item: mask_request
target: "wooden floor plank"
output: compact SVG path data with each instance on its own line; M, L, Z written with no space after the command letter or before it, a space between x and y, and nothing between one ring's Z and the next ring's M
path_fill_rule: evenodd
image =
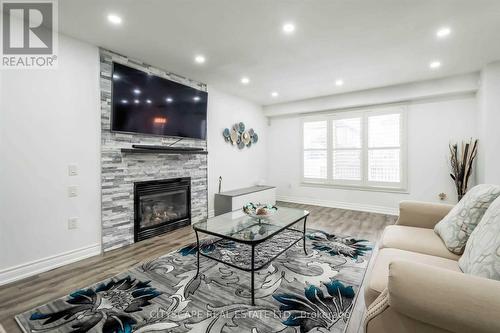
M8 333L16 333L21 332L14 320L15 315L64 296L78 288L84 287L112 277L145 261L151 260L175 250L196 240L192 228L188 226L168 234L150 239L122 248L118 249L43 273L0 287L0 322ZM378 241L383 230L386 226L395 222L396 217L380 214L353 211L316 206L278 202L281 206L296 207L309 210L311 214L308 220L308 227L322 230L331 233L365 239L374 242ZM350 323L349 332L357 332L361 315L357 306Z

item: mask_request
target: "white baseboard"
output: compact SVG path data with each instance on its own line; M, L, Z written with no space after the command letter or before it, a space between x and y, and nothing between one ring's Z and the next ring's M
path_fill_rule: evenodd
M100 254L101 252L101 243L70 251L56 255L44 258L34 261L0 270L0 285L3 285L47 271Z
M329 200L292 196L285 196L277 195L276 201L281 201L302 204L306 204L326 207L368 212L384 214L393 215L398 215L399 213L398 208L389 207L373 205L355 203L334 201Z

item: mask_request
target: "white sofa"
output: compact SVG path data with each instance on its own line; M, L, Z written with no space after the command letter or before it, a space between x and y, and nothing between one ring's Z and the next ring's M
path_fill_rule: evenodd
M460 269L458 263L459 256L449 251L439 236L432 229L451 209L450 205L405 201L400 203L400 215L396 225L386 227L382 236L374 263L365 283L365 301L367 308L365 319L365 333L409 332L500 332L500 282L465 274Z

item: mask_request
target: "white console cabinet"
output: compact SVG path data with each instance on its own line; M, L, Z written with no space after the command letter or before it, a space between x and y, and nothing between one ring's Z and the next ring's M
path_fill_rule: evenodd
M229 191L215 194L214 203L214 212L215 216L237 210L242 209L244 205L250 202L266 204L276 204L276 191L275 187L269 186L263 186L259 185L246 188Z

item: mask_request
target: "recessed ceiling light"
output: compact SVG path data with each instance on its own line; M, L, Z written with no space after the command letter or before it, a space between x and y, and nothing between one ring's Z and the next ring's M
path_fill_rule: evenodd
M205 63L206 60L204 56L202 55L198 55L194 57L196 58L194 59L196 63L201 64Z
M113 24L118 25L122 23L122 18L119 16L115 14L109 14L107 17L108 21Z
M292 23L285 23L282 28L283 32L287 34L292 34L295 30L295 25Z
M342 86L344 85L344 81L342 79L338 79L335 81L335 85L338 86Z
M124 99L122 99L121 102L123 104L128 104L128 100Z
M142 92L140 90L136 88L136 89L133 90L133 93L137 95L138 95Z
M275 91L271 93L271 96L274 97L278 97L279 96L278 92Z
M196 102L200 100L200 97L196 96L192 98L194 99L193 100Z
M169 103L173 102L173 98L169 97L167 97L166 100L167 103Z
M139 104L141 102L137 99L135 99L134 102L135 104Z
M146 102L147 104L151 104L153 102L149 99L147 99Z
M451 31L452 30L448 27L442 27L436 32L436 36L439 38L444 38L450 35Z
M441 67L441 62L439 61L432 61L429 65L430 68L433 69L439 69L437 68Z
M247 77L242 77L241 79L241 83L244 84L245 84L245 85L250 83L250 79Z

